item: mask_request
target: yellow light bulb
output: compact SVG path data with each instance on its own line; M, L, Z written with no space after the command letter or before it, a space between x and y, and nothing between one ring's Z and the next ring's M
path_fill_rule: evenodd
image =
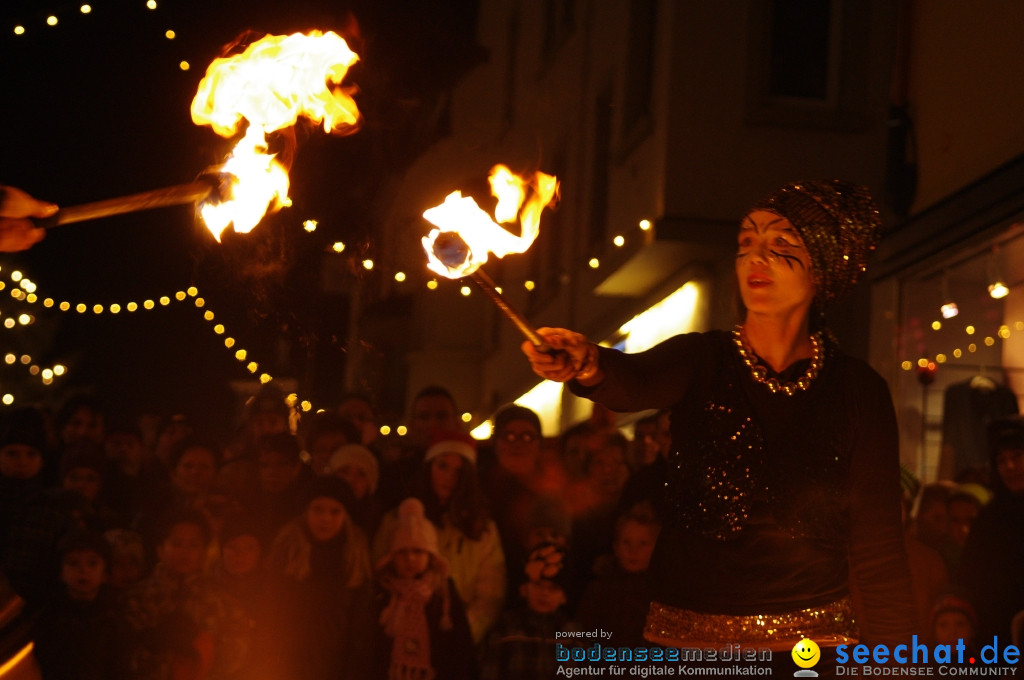
M101 304L95 304L93 308L93 312L96 314L100 314L103 312L104 308Z
M213 329L216 334L223 334L225 331L225 327L221 324L216 324Z
M143 307L148 310L152 310L155 306L154 300L148 299L143 302Z
M59 309L62 311L68 311L70 308L70 304L66 301L62 301L59 305Z
M247 353L245 349L238 349L235 354L235 358L239 361L243 361L247 358Z
M187 295L191 297L195 297L198 293L198 291L196 287L189 287L186 292L187 292Z
M212 311L208 310L204 313L204 319L208 321L212 321L215 317L214 313Z
M83 313L87 311L88 307L83 303L78 303L75 308L78 313Z
M395 281L400 282L404 282L406 279L406 274L400 271L395 273L394 277Z
M170 298L167 296L163 296L159 298L159 303L163 306L167 306L170 302Z
M137 303L133 302L129 302L126 306L127 311L132 312L137 311L138 307Z
M185 300L187 296L185 292L186 291L179 291L175 293L175 299L179 301L181 301Z
M111 304L109 309L111 313L116 314L120 312L121 308L119 304L115 303Z

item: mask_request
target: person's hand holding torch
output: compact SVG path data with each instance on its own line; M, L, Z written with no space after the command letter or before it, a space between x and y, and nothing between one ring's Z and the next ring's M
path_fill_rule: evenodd
M45 237L45 230L37 227L30 218L46 218L57 212L58 206L51 203L35 199L23 190L13 187L0 185L0 251L11 252L26 250Z
M585 386L598 385L605 377L600 368L598 347L582 335L568 329L540 327L536 331L550 350L544 351L530 341L522 342L521 349L529 361L535 374L545 379L557 382L565 382L573 379Z

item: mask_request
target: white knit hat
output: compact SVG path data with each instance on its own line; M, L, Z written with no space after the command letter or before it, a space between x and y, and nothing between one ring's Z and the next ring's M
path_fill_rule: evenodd
M397 522L390 543L388 552L377 564L378 570L387 565L398 551L409 548L423 550L431 555L443 577L447 576L449 568L448 561L439 553L437 534L435 527L425 516L424 507L420 500L410 497L401 502L397 511Z
M424 457L424 463L428 463L435 458L446 453L455 453L475 465L477 460L476 442L469 435L459 432L444 432L435 436Z
M376 457L368 448L358 444L345 444L338 448L331 456L325 468L325 474L336 474L339 469L345 465L355 465L365 472L369 485L369 493L374 493L377 489L379 478L379 467Z

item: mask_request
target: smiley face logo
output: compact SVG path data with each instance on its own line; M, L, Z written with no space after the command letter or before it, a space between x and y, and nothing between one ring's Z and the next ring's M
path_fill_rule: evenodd
M792 650L792 658L795 664L801 668L808 669L817 664L820 659L821 654L818 645L812 640L808 638L804 638L796 643Z

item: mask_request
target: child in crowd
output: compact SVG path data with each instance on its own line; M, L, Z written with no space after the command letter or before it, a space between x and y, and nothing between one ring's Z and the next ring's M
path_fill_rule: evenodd
M272 644L274 625L268 609L268 592L269 580L264 565L266 553L264 535L257 521L250 514L236 510L223 517L219 537L218 558L210 570L210 579L215 586L232 598L242 607L250 623L250 651L242 665L231 677L246 680L263 677L260 673Z
M375 456L369 449L362 445L353 443L341 446L332 453L324 469L325 474L332 474L344 480L352 491L355 501L352 514L354 520L369 538L374 536L379 524L382 513L377 493L379 477L379 465Z
M341 447L348 444L359 444L361 439L359 431L354 424L338 415L324 412L315 414L306 430L305 443L305 449L309 456L309 465L313 474L318 475L328 474L327 467L333 453Z
M258 467L259 486L250 510L259 516L269 535L274 535L286 524L302 512L305 498L305 484L312 475L301 460L301 448L298 440L294 435L285 432L261 436L255 443L256 459Z
M965 658L975 655L977 649L975 635L977 619L974 609L966 600L956 594L945 594L936 600L932 609L931 630L932 643L938 645L951 645L954 649L961 640L971 654L965 653Z
M220 535L219 558L211 569L213 581L237 601L247 606L263 597L266 582L263 564L265 555L264 536L257 521L245 512L239 511L229 514L224 518Z
M46 599L56 581L58 566L55 547L58 540L70 527L70 518L65 508L48 493L45 478L46 454L49 450L46 439L46 427L43 414L35 408L25 407L6 414L0 429L0 570L7 578L12 589L29 603Z
M116 528L107 531L104 535L111 549L110 560L108 567L108 584L116 593L122 593L140 581L147 573L145 550L142 539L138 532L131 529Z
M613 555L599 559L595 569L597 576L586 588L575 617L577 627L581 630L601 629L612 633L611 644L637 646L645 644L642 633L652 596L652 590L647 571L661 525L650 502L642 502L620 517L615 524L613 540Z
M268 560L268 569L272 583L272 618L275 628L272 664L276 677L309 680L333 680L343 676L351 680L370 678L373 666L373 591L368 548L365 536L351 519L352 493L344 481L334 476L320 476L310 480L304 511L281 530L274 541Z
M89 441L81 441L68 447L63 454L60 465L59 476L61 489L68 500L75 499L66 506L73 508L72 517L77 526L100 532L126 525L126 521L107 505L102 494L109 468L108 462L102 447Z
M63 537L58 546L61 563L60 579L63 588L43 609L34 627L34 654L45 680L127 680L129 676L128 657L126 653L127 627L112 593L105 584L107 567L110 562L110 547L100 534L84 530L73 530Z
M400 504L395 528L389 551L377 564L377 579L383 591L383 607L379 618L383 639L380 645L382 671L379 676L391 680L412 680L434 678L449 680L476 678L475 650L465 614L453 584L448 577L448 564L438 551L436 530L424 514L423 504L417 499L409 498Z
M562 547L548 543L535 548L530 554L525 570L527 578L518 591L523 599L522 604L503 613L489 635L484 647L481 665L481 680L532 680L536 678L555 678L557 667L555 648L555 634L566 630L570 620L564 608L567 600L564 582L565 551Z
M230 677L243 663L249 648L249 620L238 604L209 581L202 573L210 535L208 524L201 511L186 509L173 511L159 523L156 545L157 562L151 575L136 585L126 596L127 619L136 634L137 642L133 656L133 672L142 680L171 677L213 680Z

